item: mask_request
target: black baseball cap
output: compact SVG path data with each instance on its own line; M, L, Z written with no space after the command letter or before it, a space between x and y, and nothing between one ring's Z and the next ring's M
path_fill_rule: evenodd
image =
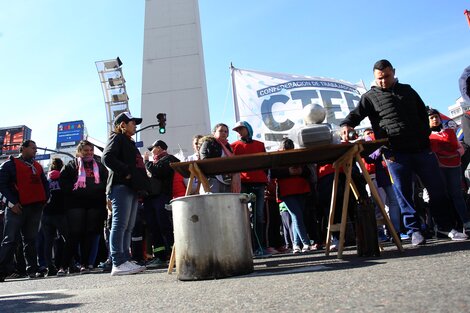
M123 112L116 116L116 117L114 121L114 125L118 125L122 122L125 122L126 124L132 120L135 121L135 124L138 125L142 123L142 118L135 118L129 113L131 112Z
M159 147L163 149L163 150L167 150L168 146L167 145L164 141L160 140L158 140L154 142L151 146L147 147L147 148L150 152L153 148L158 146Z

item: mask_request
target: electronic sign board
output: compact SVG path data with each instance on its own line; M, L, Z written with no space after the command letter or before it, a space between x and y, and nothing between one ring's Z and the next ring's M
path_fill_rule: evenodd
M18 126L0 128L0 154L6 155L19 154L20 147L23 141L31 139L31 129L23 125Z
M63 122L58 124L57 133L57 143L56 147L58 149L75 146L84 138L84 122L81 120L77 121Z

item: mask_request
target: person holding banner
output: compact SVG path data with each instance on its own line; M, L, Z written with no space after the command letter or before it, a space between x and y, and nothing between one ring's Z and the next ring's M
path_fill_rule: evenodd
M387 138L389 142L382 152L393 181L401 211L404 224L412 238L412 245L420 245L426 243L421 231L421 224L413 204L413 173L418 176L429 193L431 214L435 221L437 234L445 236L455 240L463 240L468 239L466 235L452 228L452 221L447 211L448 202L445 185L441 175L434 175L440 171L437 159L430 149L429 135L431 134L426 106L416 91L409 85L399 83L395 76L395 70L389 61L384 59L376 62L373 67L375 83L368 92L362 95L357 107L349 113L341 123L343 140L348 141L348 134L366 117L368 116L377 139Z

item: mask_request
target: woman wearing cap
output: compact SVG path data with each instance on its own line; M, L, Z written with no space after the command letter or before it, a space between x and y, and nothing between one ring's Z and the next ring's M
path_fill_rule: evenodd
M232 149L227 139L229 134L228 125L219 122L213 129L212 136L206 136L201 139L201 146L199 151L201 160L209 158L228 157L233 155ZM218 193L230 192L239 193L241 188L240 183L240 175L236 173L234 174L230 174L211 176L208 177L211 192Z
M150 190L150 183L145 168L142 156L136 146L132 137L136 132L136 126L142 122L142 118L133 118L129 112L123 112L117 116L114 122L114 129L109 138L103 153L103 162L110 170L107 187L107 193L112 205L112 225L110 233L110 252L113 265L111 275L122 275L133 274L145 270L145 267L136 264L130 261L131 257L129 252L131 243L131 233L135 223L138 201L138 196L146 196Z
M454 130L449 128L444 129L441 120L439 111L435 109L428 109L429 124L432 132L430 136L431 148L438 158L440 169L446 183L448 194L464 226L464 231L468 236L470 233L470 217L463 195L461 185L462 181L461 172L461 156L463 153L463 148L457 139Z

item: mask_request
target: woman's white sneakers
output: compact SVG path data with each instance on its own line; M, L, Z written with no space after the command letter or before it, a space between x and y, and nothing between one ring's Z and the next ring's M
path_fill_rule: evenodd
M127 275L134 274L145 271L147 267L138 265L132 262L126 261L127 262L123 263L118 266L113 265L112 267L111 276L122 275Z

